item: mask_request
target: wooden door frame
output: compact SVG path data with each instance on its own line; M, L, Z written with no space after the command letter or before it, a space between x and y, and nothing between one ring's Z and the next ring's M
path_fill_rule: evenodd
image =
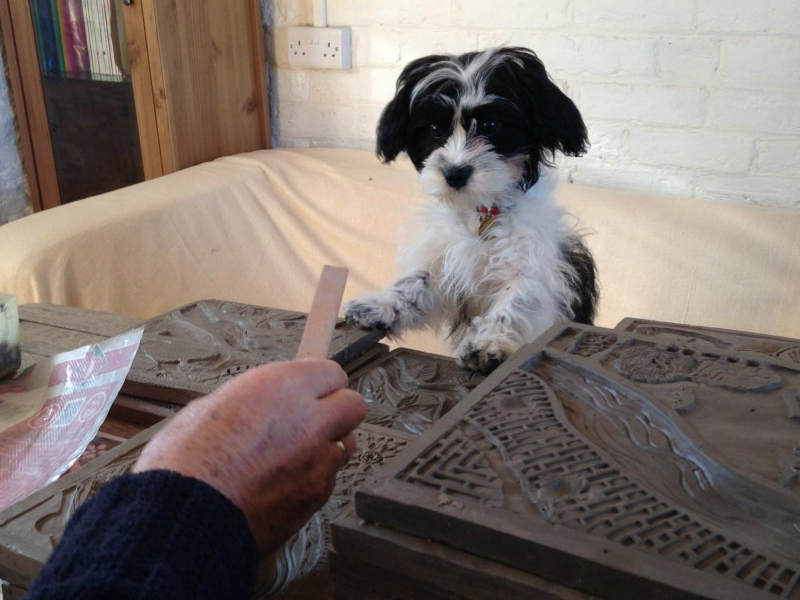
M122 10L125 26L125 33L131 72L131 79L142 160L143 172L146 181L172 171L165 164L163 152L164 136L158 127L156 102L154 94L154 75L158 65L153 65L150 46L156 43L153 32L154 26L152 13L147 2L142 1L120 6L121 2L115 3L116 10Z
M16 118L19 137L19 148L24 171L27 179L31 204L34 212L60 205L61 200L46 108L33 21L28 1L0 0L0 25L2 29L6 65L8 69L12 103Z

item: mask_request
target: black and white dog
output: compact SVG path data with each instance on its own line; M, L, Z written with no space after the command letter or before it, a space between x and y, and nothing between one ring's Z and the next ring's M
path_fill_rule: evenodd
M456 56L436 55L417 59L406 66L399 77L395 96L382 113L377 132L377 154L386 163L405 151L417 169L423 190L437 201L425 208L414 224L414 240L402 249L398 260L402 276L385 290L351 300L344 309L348 322L361 328L385 330L389 336L401 336L405 330L430 326L447 335L460 365L479 371L491 371L523 345L560 320L592 323L598 297L594 261L564 212L553 202L554 174L551 167L556 150L573 157L585 153L588 143L584 122L574 103L551 81L538 57L528 49L507 47Z

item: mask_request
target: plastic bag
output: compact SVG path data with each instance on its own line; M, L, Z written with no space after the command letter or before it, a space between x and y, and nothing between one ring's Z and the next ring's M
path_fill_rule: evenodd
M14 377L0 381L0 510L21 500L59 477L75 462L93 439L104 420L128 373L142 337L142 329L138 328L102 342L57 355L23 370Z

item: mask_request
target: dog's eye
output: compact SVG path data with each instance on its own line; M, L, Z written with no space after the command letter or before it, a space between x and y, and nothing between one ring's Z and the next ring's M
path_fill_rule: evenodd
M437 124L433 123L430 126L430 132L433 138L439 140L445 138L447 134L444 128Z
M494 133L498 131L500 127L500 122L496 120L492 119L487 119L479 121L478 126L478 132L483 135L488 135Z

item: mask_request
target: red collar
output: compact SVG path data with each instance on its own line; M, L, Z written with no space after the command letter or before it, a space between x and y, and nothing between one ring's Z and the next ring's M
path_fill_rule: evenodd
M487 215L496 216L500 214L501 212L500 208L494 204L489 208L482 204L478 204L476 208L477 212L483 215Z

